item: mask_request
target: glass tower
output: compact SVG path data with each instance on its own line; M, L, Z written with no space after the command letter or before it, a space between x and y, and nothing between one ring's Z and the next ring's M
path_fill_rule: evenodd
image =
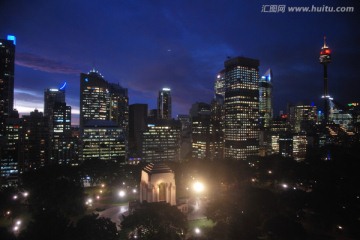
M225 118L224 123L225 159L244 160L249 156L254 155L258 155L259 149L259 73L259 61L257 60L243 57L238 57L226 60L225 62Z

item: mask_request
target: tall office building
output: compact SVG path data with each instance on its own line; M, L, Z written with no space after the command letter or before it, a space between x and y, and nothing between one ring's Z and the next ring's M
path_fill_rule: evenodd
M211 127L211 105L206 103L198 102L193 104L190 110L190 114L192 123L192 159L198 159L203 160L205 159L210 160L210 147L212 142Z
M50 116L52 115L53 107L55 103L65 103L65 89L63 88L58 89L56 88L52 88L50 89L45 89L44 94L44 116Z
M47 117L44 117L43 113L36 110L32 111L34 112L30 112L30 115L23 116L23 144L22 148L24 152L23 153L23 157L21 169L25 171L33 169L37 169L48 164L49 156L49 134L48 121Z
M86 121L93 120L110 120L110 102L109 85L108 83L99 72L92 69L88 74L82 73L80 75L80 129L82 129Z
M114 122L118 124L118 125L122 127L127 139L129 124L129 106L128 101L129 103L128 94L128 89L122 87L118 84L111 83L109 84L110 102L110 118L109 120Z
M307 132L316 124L317 120L317 107L313 105L303 104L305 105L300 104L302 105L291 106L290 109L290 123L292 127L293 132L297 133L302 132L302 131Z
M224 122L225 127L224 131L225 151L225 158L237 160L244 160L249 156L254 155L258 155L259 149L259 73L259 61L257 60L243 57L237 57L225 61L225 118Z
M259 120L261 129L268 128L273 115L272 102L272 70L268 69L265 73L260 79L259 84Z
M153 120L149 121L147 125L147 129L143 132L142 139L142 160L148 162L176 161L179 161L180 151L180 142L181 122L176 120L170 120L163 119L159 120Z
M163 88L160 92L159 90L158 103L157 101L158 107L158 118L161 119L172 119L172 108L171 89L169 88Z
M44 116L48 119L49 137L49 145L50 163L67 164L72 160L71 147L71 107L66 105L65 98L65 90L66 82L58 89L53 88L51 89L45 89L44 94Z
M129 106L129 148L130 156L133 157L141 157L142 147L142 133L146 130L147 124L148 105L146 104L133 104Z
M20 171L21 161L21 148L22 126L22 119L20 119L18 114L15 110L5 121L5 132L4 136L0 150L0 169L1 185L6 187L9 186L14 186L17 184Z
M0 39L0 137L4 136L6 118L10 115L13 109L14 95L14 72L15 54L15 50L16 40L14 36L7 35L7 39Z
M215 94L216 95L220 95L224 97L225 95L225 70L223 70L219 72L216 77L214 86Z
M211 103L211 129L212 141L210 147L210 153L211 159L216 160L222 160L224 157L224 102L224 96L221 95L217 93Z
M114 84L107 82L99 72L93 69L88 74L82 73L80 75L80 129L82 141L82 146L83 150L80 150L81 154L87 154L84 148L87 148L91 146L96 147L96 145L85 145L84 141L89 132L95 132L95 129L89 130L89 128L96 128L96 126L89 126L88 122L94 122L95 119L99 126L108 125L109 120L120 129L109 131L112 133L120 134L118 131L122 132L121 133L121 137L116 137L116 141L123 141L124 149L118 151L119 147L116 147L117 150L110 154L113 156L109 159L116 161L121 160L119 161L125 160L127 151L128 121L128 93L127 89L123 88L118 84ZM86 159L86 155L82 155L81 159ZM114 154L121 154L115 157ZM101 125L100 121L104 121Z
M56 102L53 106L51 128L49 127L50 134L51 154L51 162L61 164L68 164L73 160L72 147L71 140L72 142L71 133L71 106L67 106L66 103Z
M83 134L82 139L83 145L80 151L80 156L82 161L90 159L96 159L117 162L125 162L125 139L124 133L122 128L112 121L102 120L88 120L83 127Z

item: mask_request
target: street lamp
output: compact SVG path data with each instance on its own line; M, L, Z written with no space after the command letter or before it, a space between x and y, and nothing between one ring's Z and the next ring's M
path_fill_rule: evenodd
M200 193L204 191L205 187L203 183L199 182L195 182L193 185L193 188L195 192Z
M124 190L120 190L118 194L120 198L121 196L121 198L125 197L126 194Z

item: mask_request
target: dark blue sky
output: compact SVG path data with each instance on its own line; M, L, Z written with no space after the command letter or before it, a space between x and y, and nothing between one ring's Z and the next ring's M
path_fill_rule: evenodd
M172 0L162 1L112 0L63 0L59 1L39 0L0 0L0 37L4 39L8 33L17 36L15 84L15 107L21 112L27 114L35 108L42 110L44 89L58 86L64 81L68 81L67 96L67 103L72 106L74 115L79 112L79 72L87 72L94 67L110 82L118 83L129 89L130 103L148 103L150 108L155 108L158 91L163 87L172 88L173 104L173 117L181 113L187 113L192 103L199 101L209 102L213 95L213 84L217 72L223 68L223 63L227 56L244 56L260 59L260 75L269 67L273 68L274 102L275 113L286 108L286 103L311 102L319 103L322 90L322 68L318 61L318 55L323 42L323 35L327 36L328 44L333 51L333 61L329 67L329 83L330 93L338 102L360 101L360 81L359 77L360 63L360 0L331 1L309 0L295 0L213 1L209 0L199 1ZM262 5L280 5L291 6L354 6L355 13L261 13Z

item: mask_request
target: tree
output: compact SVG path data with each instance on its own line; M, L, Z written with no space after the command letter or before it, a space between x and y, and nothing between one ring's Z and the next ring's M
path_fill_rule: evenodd
M23 178L24 188L30 193L28 199L29 209L34 215L47 211L52 214L53 213L70 217L74 217L83 214L85 210L84 201L84 194L79 175L76 168L57 166L51 166L49 167L45 167L25 174Z
M175 206L170 206L169 204L161 202L155 203L148 203L144 202L146 203L141 204L140 208L135 210L134 213L124 218L121 224L122 234L128 239L134 239L136 238L150 240L173 240L182 239L186 232L187 226L187 221L186 216L179 211Z
M76 226L73 231L72 238L74 240L99 240L97 239L106 240L114 240L119 239L118 232L115 224L110 219L101 217L99 218L97 214L93 214L91 215L87 215L82 218L77 222Z

